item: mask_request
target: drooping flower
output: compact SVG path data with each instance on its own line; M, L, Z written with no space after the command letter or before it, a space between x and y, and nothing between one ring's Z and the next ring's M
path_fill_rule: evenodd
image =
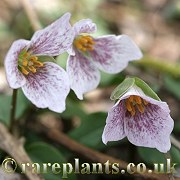
M71 14L67 13L45 28L34 33L30 41L21 39L22 40L17 40L13 43L8 52L5 59L5 67L7 80L11 88L16 89L21 87L24 93L29 100L39 108L48 108L53 111L60 112L64 111L65 107L65 99L68 94L70 89L69 80L67 73L60 67L56 64L52 62L43 62L44 55L47 59L53 56L56 56L66 51L71 46L74 36L74 32L69 22L70 16Z
M170 115L170 111L168 106L166 102L159 101L148 96L143 92L141 88L134 84L134 85L127 90L120 98L117 102L112 108L109 112L106 120L106 124L103 133L102 140L105 145L109 141L117 141L122 139L127 136L128 140L133 144L137 146L149 147L158 149L161 152L166 152L170 149L171 145L170 140L170 135L173 129L174 123Z
M72 47L69 51L69 56L67 64L67 72L70 78L71 88L75 93L79 99L83 99L83 94L87 92L96 88L99 83L100 79L100 74L99 69L105 72L110 73L117 73L123 70L127 66L129 61L139 59L143 56L140 50L137 46L128 36L124 35L119 36L111 35L103 36L96 38L92 37L89 33L94 33L96 30L96 25L89 19L85 19L76 23L73 27L75 32L75 36Z

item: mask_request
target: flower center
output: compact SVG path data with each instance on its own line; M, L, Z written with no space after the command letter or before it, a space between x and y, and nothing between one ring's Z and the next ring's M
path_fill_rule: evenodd
M93 46L95 43L92 37L88 35L80 35L76 38L75 39L73 43L76 48L80 50L85 52L90 50L91 51L94 49Z
M18 65L19 69L24 75L28 75L30 72L35 73L36 73L38 68L43 67L43 63L39 61L38 62L38 57L32 55L28 52L26 50L22 50L24 51L20 52L18 59Z
M131 96L125 100L125 103L127 111L131 113L131 116L134 116L135 115L137 110L141 113L144 113L145 106L149 103L148 102L140 97L135 95L133 95Z

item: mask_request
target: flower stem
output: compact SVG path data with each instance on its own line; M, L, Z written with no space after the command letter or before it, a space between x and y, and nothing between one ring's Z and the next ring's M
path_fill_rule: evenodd
M15 126L16 123L15 118L16 107L17 95L17 89L13 89L12 102L11 103L10 118L10 132L13 132L13 130Z

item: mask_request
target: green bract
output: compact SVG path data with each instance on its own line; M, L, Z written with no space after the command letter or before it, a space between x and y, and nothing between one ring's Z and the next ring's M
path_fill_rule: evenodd
M142 89L143 92L148 96L159 101L161 101L157 94L142 80L136 77L129 77L127 78L119 85L115 88L111 95L110 99L112 100L116 100L123 96L129 89L135 85Z
M135 84L142 89L143 92L148 96L159 101L161 101L157 94L149 87L149 85L139 78L135 77L134 80L135 78Z
M129 78L127 78L119 85L115 88L111 95L110 99L112 100L116 100L118 99L123 95L134 85L135 81L135 79L133 78L127 77Z

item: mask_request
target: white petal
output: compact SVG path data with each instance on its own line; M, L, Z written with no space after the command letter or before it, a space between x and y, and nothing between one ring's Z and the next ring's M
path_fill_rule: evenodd
M125 108L123 103L121 101L119 104L119 102L109 111L108 116L106 120L106 125L103 132L102 139L103 143L106 144L107 144L108 141L117 141L123 139L125 136L124 128L125 112Z
M172 119L169 114L169 112L165 111L160 106L152 104L148 104L145 108L145 109L144 113L139 113L141 112L136 111L136 115L133 117L127 117L125 120L125 131L126 135L130 142L138 146L150 147L151 148L156 148L161 152L165 153L169 150L171 146L170 139L170 133L172 132L174 124Z
M117 36L111 35L107 35L109 36L105 36L95 39L94 40L96 44L94 46L94 50L90 52L93 60L98 67L99 68L103 71L107 72L108 73L117 73L122 71L127 66L129 61L140 59L142 56L142 54L140 50L137 46L129 37L125 35Z
M98 86L100 79L100 75L99 71L93 64L90 59L85 56L84 56L78 52L77 51L75 56L69 56L69 58L67 62L67 72L69 76L71 87L72 90L74 91L78 98L82 100L83 98L83 94L94 89Z
M37 73L27 75L27 82L22 88L22 89L24 93L30 101L38 107L41 108L48 108L53 111L58 112L63 112L65 109L65 100L70 90L70 88L68 76L66 72L60 67L58 65L51 62L45 62L43 67L38 69Z
M78 35L82 33L92 33L96 32L96 24L91 21L93 20L89 19L83 19L74 24L73 29L74 27L75 35Z
M64 52L68 49L69 49L72 44L72 42L74 38L74 32L69 22L70 18L70 13L67 13L50 25L43 29L36 32L35 33L32 38L30 47L29 47L33 54L38 55L43 55L56 56Z
M67 51L68 54L74 56L75 55L75 51L72 45Z
M24 76L18 69L18 58L19 54L23 49L27 47L30 41L24 40L21 39L14 42L10 48L5 58L4 64L5 66L7 80L9 84L10 87L16 89L22 86L26 83L26 80Z

